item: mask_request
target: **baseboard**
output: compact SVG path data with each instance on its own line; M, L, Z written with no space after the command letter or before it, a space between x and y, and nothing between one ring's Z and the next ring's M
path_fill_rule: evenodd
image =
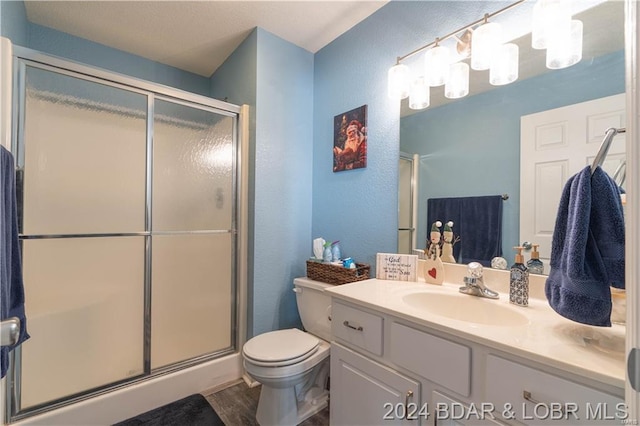
M248 373L244 372L242 376L243 381L246 383L249 388L253 388L258 386L261 384L260 383L254 380Z

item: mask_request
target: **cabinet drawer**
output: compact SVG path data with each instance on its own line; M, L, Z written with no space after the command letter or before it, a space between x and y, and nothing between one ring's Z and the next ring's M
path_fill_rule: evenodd
M572 424L591 424L620 423L627 415L623 399L605 393L594 389L493 355L489 355L487 359L486 378L486 392L487 400L494 404L498 413L503 413L506 407L512 407L508 415L525 424Z
M463 396L470 396L471 348L394 322L391 326L390 340L390 357L391 361L433 382L443 386Z
M332 332L334 337L341 339L357 347L376 355L381 356L383 344L382 338L383 328L383 318L379 316L363 311L359 309L334 302L332 306Z

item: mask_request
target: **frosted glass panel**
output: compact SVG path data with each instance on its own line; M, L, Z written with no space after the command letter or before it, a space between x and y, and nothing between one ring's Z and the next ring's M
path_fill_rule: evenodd
M169 230L174 231L230 229L233 204L233 119L211 112L163 101L158 99L155 104L154 133L153 194L153 230Z
M23 242L23 260L28 331L32 337L22 345L22 406L25 408L124 379L143 373L144 237L121 237L117 238L94 238L27 240Z
M153 285L152 298L151 361L152 369L190 358L230 347L231 343L232 257L232 243L230 234L153 236L152 269Z
M67 234L133 232L144 231L145 197L146 96L28 66L26 82L24 150L25 154L24 199L24 234Z

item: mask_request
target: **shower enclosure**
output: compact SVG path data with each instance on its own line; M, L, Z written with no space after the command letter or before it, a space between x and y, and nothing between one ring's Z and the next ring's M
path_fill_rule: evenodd
M413 254L413 249L417 248L416 242L417 220L417 194L419 158L418 154L409 154L401 152L399 158L398 197L398 253L409 254Z
M237 321L238 199L239 160L238 127L240 108L226 103L45 56L27 49L16 48L14 58L13 150L18 170L18 202L28 331L32 337L14 351L7 382L6 421L11 422L236 352L238 345Z

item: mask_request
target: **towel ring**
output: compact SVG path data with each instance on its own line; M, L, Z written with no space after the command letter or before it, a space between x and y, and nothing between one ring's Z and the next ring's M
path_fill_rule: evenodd
M614 137L619 133L625 133L627 128L612 128L606 129L605 136L597 154L591 167L591 174L592 176L598 166L602 166Z

